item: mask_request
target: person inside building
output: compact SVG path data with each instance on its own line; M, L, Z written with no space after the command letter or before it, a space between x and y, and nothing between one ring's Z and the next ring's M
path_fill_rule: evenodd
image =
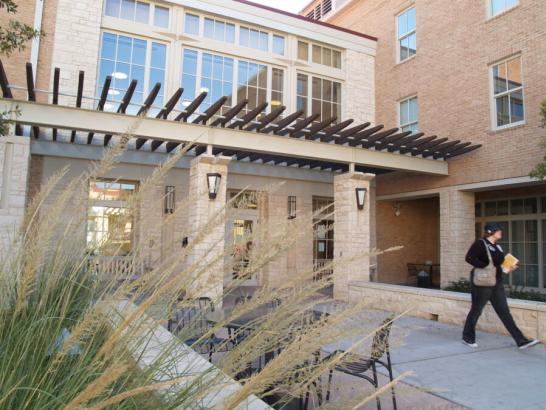
M485 225L484 237L475 241L467 252L466 261L473 266L471 274L471 296L472 304L465 323L463 334L463 343L473 348L477 348L475 329L478 320L486 304L490 301L495 311L521 350L536 345L540 341L526 338L516 324L510 312L508 305L503 282L503 276L502 264L505 258L503 250L498 243L502 238L502 230L499 224L490 222ZM474 268L486 268L489 264L490 257L496 269L496 283L492 286L477 286L474 282ZM515 264L506 274L514 271L519 267Z

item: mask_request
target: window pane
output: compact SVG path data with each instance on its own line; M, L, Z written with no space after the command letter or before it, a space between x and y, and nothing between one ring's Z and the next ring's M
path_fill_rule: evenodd
M332 101L338 104L341 104L341 83L333 82L333 90Z
M140 2L138 2L136 8L136 16L135 21L142 23L148 24L149 22L149 4Z
M399 39L401 37L408 32L408 30L407 13L404 13L399 16L398 17L398 35Z
M168 28L169 24L169 9L164 7L161 7L156 5L155 7L154 16L154 25L159 27Z
M135 17L135 1L133 0L122 0L120 17L124 19L134 21Z
M401 39L399 43L400 53L400 61L402 61L408 58L409 56L409 42L408 38L404 38L402 41Z
M515 215L524 213L524 201L521 199L513 199L515 200L511 200L511 214Z
M475 216L477 217L481 217L481 211L482 207L480 202L476 202L475 205Z
M284 55L284 37L283 37L275 35L273 37L273 53L281 55Z
M249 29L242 27L240 29L240 45L249 47L248 46L250 45L249 34Z
M506 125L510 123L509 110L509 99L508 95L500 97L496 97L497 122L497 126L501 126Z
M315 99L322 99L322 92L321 88L322 84L321 79L316 77L313 77L312 82L312 98Z
M322 64L329 66L332 66L332 55L331 50L327 48L323 48L322 51L323 51L322 58Z
M309 58L308 53L308 43L300 41L298 41L298 59L306 61L308 61Z
M537 287L539 286L538 277L539 277L538 270L538 265L526 265L526 282L525 286L530 287ZM535 250L536 249L536 245L534 245Z
M337 68L341 68L341 52L334 50L333 51L333 67Z
M166 45L157 43L153 42L155 43L152 43L151 66L156 68L160 68L164 69L165 68L166 60Z
M320 46L314 45L312 47L312 62L315 63L321 64L322 62L322 51Z
M133 40L132 57L132 62L133 64L137 64L143 66L145 65L146 55L147 42L145 40L135 39Z
M260 32L260 38L259 49L263 51L268 51L269 49L269 34L267 33Z
M416 40L416 35L415 33L408 36L407 40L408 54L410 56L412 56L416 54L416 47L417 49Z
M510 118L510 122L513 123L519 122L524 120L524 114L523 93L521 89L512 93L511 93L509 97L510 101L510 112L511 116Z
M299 74L297 76L297 93L298 95L307 96L308 92L308 79L307 75Z
M186 13L185 18L185 33L194 35L198 35L199 33L199 16L194 15Z
M225 41L230 43L234 43L235 41L235 25L227 23L226 26L226 36Z
M215 31L214 38L219 41L224 41L225 37L225 23L221 21L215 21Z
M400 102L400 124L403 125L409 123L409 101L405 100L407 101L404 101Z
M508 205L508 201L498 201L497 204L497 215L507 215L509 214L508 210L509 206Z
M541 200L541 211L542 213L546 213L546 197L543 197ZM546 242L546 229L544 236ZM546 258L545 261L546 263Z
M250 32L249 37L249 46L252 48L259 49L260 45L259 32L256 30L252 30L252 29L248 32Z
M406 12L407 16L407 33L416 29L416 10L415 8L411 8Z
M409 122L413 122L418 121L418 102L417 98L413 98L409 100Z
M120 11L121 0L108 0L106 1L105 10L105 15L109 16L118 17L119 17Z
M507 75L508 89L512 89L517 88L522 86L521 67L521 57L516 58L511 60L507 62Z
M101 53L101 57L104 58L114 60L116 55L116 50L117 36L113 34L107 33L103 33L103 39Z
M525 228L524 221L513 221L512 224L512 241L515 242L523 242L525 237L525 233L524 230Z
M214 20L213 20L209 18L205 18L204 23L204 36L208 38L214 38Z
M537 198L528 198L524 200L524 213L528 214L533 213L537 213Z
M505 0L490 0L491 2L491 9L492 15L495 15L499 13L504 9L505 5Z
M497 214L497 202L495 201L485 202L485 216L496 216Z
M500 64L493 67L493 74L495 94L503 92L507 90L507 82L506 84L507 77L506 66L505 62Z

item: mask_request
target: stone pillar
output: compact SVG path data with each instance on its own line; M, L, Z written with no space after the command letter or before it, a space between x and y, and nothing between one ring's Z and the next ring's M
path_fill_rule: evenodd
M228 167L231 157L217 157L207 154L203 154L191 161L189 188L189 197L193 204L188 216L189 236L190 243L194 240L201 229L206 224L226 206L226 190ZM211 227L206 234L189 254L187 260L187 266L197 263L201 266L210 265L210 267L193 282L188 292L193 297L206 296L211 298L217 306L221 305L223 292L224 270L224 258L214 261L219 255L223 255L225 246L225 209L223 215ZM215 200L209 199L207 184L207 173L219 173L221 177L220 189ZM213 245L215 251L207 253Z
M475 239L475 196L473 192L466 192L454 189L444 191L440 192L440 251L441 285L442 288L461 278L468 278L471 267L465 261L465 256L468 249Z
M334 176L335 223L334 228L334 298L348 301L348 284L353 281L370 281L370 259L369 255L371 244L371 205L370 184L376 175L357 172L350 172ZM363 211L358 209L355 188L364 188L368 190ZM354 262L349 260L355 258Z
M30 139L26 137L11 135L9 136L0 136L0 260L5 254L6 248L17 234L23 220L27 197L27 189L30 158Z

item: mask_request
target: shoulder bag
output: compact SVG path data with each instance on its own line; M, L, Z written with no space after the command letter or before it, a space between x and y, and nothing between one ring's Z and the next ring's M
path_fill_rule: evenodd
M492 257L487 244L484 239L482 241L485 246L489 261L489 264L483 268L479 268L475 267L473 271L473 285L480 287L491 287L496 285L496 278L497 270L493 262Z

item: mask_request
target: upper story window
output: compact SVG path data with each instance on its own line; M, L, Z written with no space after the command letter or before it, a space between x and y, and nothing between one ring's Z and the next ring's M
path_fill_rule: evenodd
M169 22L169 9L165 7L150 5L149 3L133 0L106 0L104 8L104 15L124 19L130 21L147 24L152 24L155 26L168 28ZM153 6L153 14L150 12ZM151 20L151 15L154 18Z
M273 53L280 55L284 55L285 51L285 41L284 37L277 35L273 35L273 39L272 48Z
M199 35L200 23L200 19L198 15L196 15L187 13L185 14L184 27L184 32L188 34L197 35Z
M416 134L419 130L419 118L418 97L412 97L399 102L399 126L402 132L411 131Z
M522 72L521 55L499 63L493 66L491 71L493 86L493 95L494 127L500 128L524 122L524 102Z
M269 101L272 108L283 104L284 96L284 70L259 63L235 59L219 55L188 49L183 50L182 85L184 89L182 105L186 106L201 92L208 92L204 107L206 108L223 96L227 95L228 99L225 104L226 109L235 103L233 95L236 95L237 102L247 99L248 103L242 113L243 114L255 108L261 103Z
M416 12L415 7L412 7L397 16L397 35L398 61L401 62L415 55L417 50L416 39Z
M252 48L267 52L269 49L269 33L247 27L241 26L240 29L240 36L239 41L241 46L249 47Z
M302 41L298 41L298 59L309 62L309 58L311 54L311 61L311 62L335 68L341 68L341 52L330 48L314 44L310 44L306 42ZM310 45L312 49L310 54L309 50Z
M235 25L230 23L206 17L204 20L204 37L226 42L233 43L235 42Z
M492 17L497 15L505 11L518 5L519 4L519 0L488 0L489 4L489 15Z
M321 121L331 117L336 117L338 123L341 119L341 83L319 77L298 73L297 80L297 93L296 106L297 110L304 110L304 116L317 113L321 115L316 121Z
M115 111L118 104L122 99L132 79L137 80L137 85L127 112L134 113L143 102L144 97L157 82L163 84L153 105L161 105L163 100L166 60L166 45L146 40L104 32L102 39L96 95L100 95L106 76L112 76L112 82L108 94L108 101L105 107L105 111Z

